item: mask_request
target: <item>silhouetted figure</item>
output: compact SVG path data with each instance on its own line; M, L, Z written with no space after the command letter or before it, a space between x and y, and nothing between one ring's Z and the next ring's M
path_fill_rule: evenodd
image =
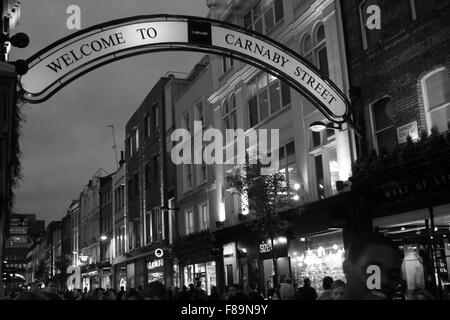
M317 298L317 294L315 289L311 287L311 283L309 278L305 278L303 287L299 288L298 291L298 296L299 300L314 300Z

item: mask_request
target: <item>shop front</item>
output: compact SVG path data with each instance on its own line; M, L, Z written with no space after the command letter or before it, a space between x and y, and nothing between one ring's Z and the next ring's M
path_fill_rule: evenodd
M88 291L93 290L97 288L100 288L100 280L99 276L98 271L94 270L96 271L91 271L84 273L83 272L81 276L82 280L82 286L83 290L87 288Z
M103 267L100 271L99 276L100 280L100 284L101 288L106 289L111 289L112 287L112 278L111 267Z
M345 281L345 275L343 271L343 264L345 257L345 252L342 231L338 230L315 235L298 237L290 241L289 246L289 255L291 262L291 272L293 281L301 286L305 278L309 278L311 282L311 286L314 287L319 295L323 291L322 284L323 277L329 276L336 280L341 280Z
M164 259L160 258L159 259L155 259L150 261L147 261L147 283L153 282L154 281L158 281L164 284L165 284Z
M184 284L187 288L191 284L199 283L197 282L200 281L202 289L206 291L209 296L211 293L211 287L216 286L217 288L217 282L216 261L208 261L206 262L197 263L189 265L183 267L183 276Z
M128 288L127 287L127 268L126 263L124 264L116 265L114 266L115 286L116 291L120 291L120 287L124 287L125 292Z
M407 290L410 297L418 289L426 290L438 299L449 299L450 295L450 249L449 243L450 231L450 161L450 146L443 144L442 137L436 135L419 142L420 146L417 150L428 150L421 153L411 153L409 158L402 159L402 163L391 161L383 168L383 172L369 172L361 173L352 178L355 186L354 190L362 197L364 206L362 214L370 217L373 230L380 232L393 240L404 255L402 267L403 277L407 285ZM416 146L411 144L401 148L409 148L414 151ZM435 149L436 140L442 145Z

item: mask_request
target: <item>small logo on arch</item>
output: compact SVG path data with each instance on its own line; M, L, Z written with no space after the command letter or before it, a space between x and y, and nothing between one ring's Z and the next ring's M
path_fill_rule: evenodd
M207 22L202 22L189 20L188 23L188 39L189 43L193 44L210 45L212 44L212 30L211 23Z

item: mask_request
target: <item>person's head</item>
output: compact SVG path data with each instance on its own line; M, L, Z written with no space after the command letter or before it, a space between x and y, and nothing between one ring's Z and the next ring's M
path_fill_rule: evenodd
M51 279L50 279L46 281L45 286L45 291L48 293L57 293L57 282Z
M124 292L125 290L124 286L121 286L120 288L120 292Z
M158 281L153 281L144 287L143 291L143 295L146 300L168 300L168 293L165 286L160 282Z
M191 291L194 290L194 285L195 284L191 283L189 284L189 288Z
M397 246L392 241L381 234L376 232L370 232L358 236L352 241L347 252L347 256L343 266L347 281L346 290L346 299L374 300L381 299L391 301L401 278L401 266L403 257ZM380 284L379 289L376 285Z
M345 282L341 280L337 280L333 282L330 288L331 292L331 299L334 300L343 300L343 299L345 292Z
M310 287L311 283L309 278L305 278L303 281L304 288L305 287Z
M333 283L333 279L331 277L327 276L323 278L322 285L324 290L330 290Z
M233 297L238 294L239 288L240 287L236 284L232 284L229 288L229 296L232 296Z
M285 283L292 285L293 281L291 280L293 279L287 278L285 279Z
M84 288L84 293L87 293L88 291L87 287Z

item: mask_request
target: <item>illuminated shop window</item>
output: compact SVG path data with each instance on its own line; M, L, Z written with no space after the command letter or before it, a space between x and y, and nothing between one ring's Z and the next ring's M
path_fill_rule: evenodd
M339 181L339 165L337 159L337 154L335 134L335 130L331 129L328 129L321 132L316 132L310 131L310 158L309 163L311 170L310 178L313 183L311 187L315 189L318 200L324 199L337 193L336 181Z

